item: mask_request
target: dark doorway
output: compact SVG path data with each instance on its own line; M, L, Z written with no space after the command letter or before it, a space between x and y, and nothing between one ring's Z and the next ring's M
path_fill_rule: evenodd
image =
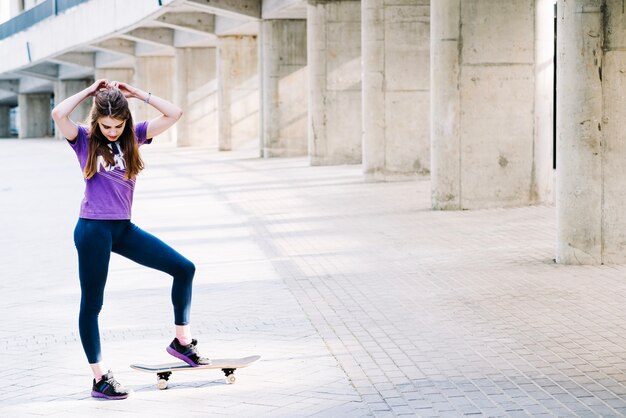
M556 169L557 157L557 90L557 25L558 17L557 10L557 4L555 1L554 8L554 49L553 82L553 169Z

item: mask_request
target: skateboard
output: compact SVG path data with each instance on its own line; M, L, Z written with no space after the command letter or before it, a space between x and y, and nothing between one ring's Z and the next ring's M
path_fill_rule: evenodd
M227 359L212 359L210 365L194 367L182 362L165 363L157 365L131 364L130 367L135 370L150 373L156 373L157 377L157 386L160 390L167 389L169 378L171 374L177 371L196 371L210 369L220 369L224 372L227 384L232 384L236 382L234 371L239 368L247 367L260 359L260 355L248 356L250 357Z

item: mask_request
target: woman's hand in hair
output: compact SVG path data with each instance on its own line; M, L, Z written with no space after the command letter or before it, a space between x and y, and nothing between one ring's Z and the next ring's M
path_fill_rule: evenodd
M99 79L101 80L97 80L89 87L90 95L90 96L94 96L101 90L108 88L109 84L108 80L104 79Z
M109 83L109 87L119 89L126 98L138 98L138 89L137 89L126 83L115 81L113 81Z

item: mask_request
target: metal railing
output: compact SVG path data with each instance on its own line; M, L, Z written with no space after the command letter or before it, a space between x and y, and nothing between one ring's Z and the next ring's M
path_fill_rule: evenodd
M0 40L4 39L22 31L48 18L56 15L72 7L73 7L90 0L46 0L36 6L25 11L0 25Z

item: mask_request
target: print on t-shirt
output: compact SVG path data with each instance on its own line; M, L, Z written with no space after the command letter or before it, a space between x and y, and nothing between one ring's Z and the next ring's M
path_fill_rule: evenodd
M102 156L98 156L97 161L97 167L98 175L102 176L114 182L122 185L132 190L135 182L134 179L126 179L124 174L126 168L124 155L117 143L107 144L113 153L114 161L114 165L108 165L106 161Z
M123 171L126 169L124 155L121 149L117 143L107 145L112 149L114 160L114 165L108 165L103 156L97 156L97 172L100 173L101 169L107 172L113 171L116 167Z

